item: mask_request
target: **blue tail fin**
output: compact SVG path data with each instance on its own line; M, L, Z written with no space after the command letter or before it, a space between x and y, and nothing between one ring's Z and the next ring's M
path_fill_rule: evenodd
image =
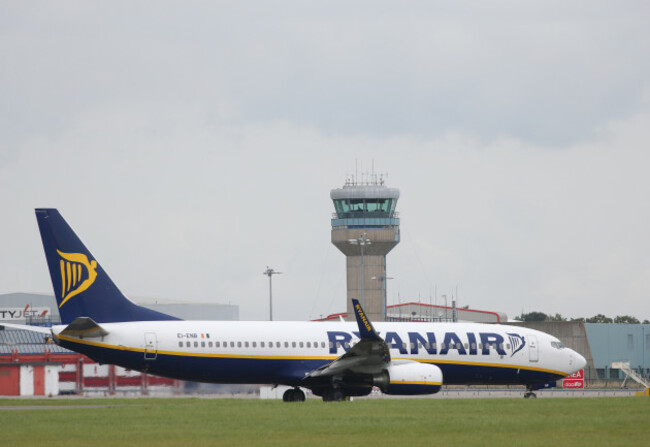
M41 236L62 323L69 324L78 317L88 317L98 323L137 321L177 320L177 318L136 305L123 295L56 209L36 209L36 216Z

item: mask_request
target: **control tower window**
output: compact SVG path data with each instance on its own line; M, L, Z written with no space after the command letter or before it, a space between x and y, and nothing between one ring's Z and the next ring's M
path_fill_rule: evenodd
M374 212L387 213L390 211L392 199L366 199L365 204L366 212Z
M350 211L353 213L357 213L365 211L364 210L364 201L361 199L351 199L349 202Z
M385 215L393 215L397 201L392 199L338 199L333 201L336 212L340 218L353 217L360 217L364 214Z

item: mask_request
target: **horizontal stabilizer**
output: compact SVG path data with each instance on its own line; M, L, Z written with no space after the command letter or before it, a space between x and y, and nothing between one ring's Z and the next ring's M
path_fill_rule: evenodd
M108 332L93 320L88 317L78 317L63 330L59 335L64 335L78 337L89 338L102 337L108 335Z

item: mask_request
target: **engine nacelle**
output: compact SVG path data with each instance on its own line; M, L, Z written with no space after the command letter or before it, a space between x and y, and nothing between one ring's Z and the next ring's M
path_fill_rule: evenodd
M443 374L439 367L435 365L416 362L409 362L405 363L391 364L381 376L376 378L375 385L380 387L381 391L387 394L398 395L411 395L430 394L437 393L441 388L443 381Z

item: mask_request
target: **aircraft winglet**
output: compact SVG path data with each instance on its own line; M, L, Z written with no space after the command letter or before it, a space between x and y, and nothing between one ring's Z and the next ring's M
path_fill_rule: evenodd
M368 317L366 315L358 300L356 299L352 299L353 307L358 325L359 329L360 339L363 340L365 339L370 340L381 340L383 341L374 328Z

